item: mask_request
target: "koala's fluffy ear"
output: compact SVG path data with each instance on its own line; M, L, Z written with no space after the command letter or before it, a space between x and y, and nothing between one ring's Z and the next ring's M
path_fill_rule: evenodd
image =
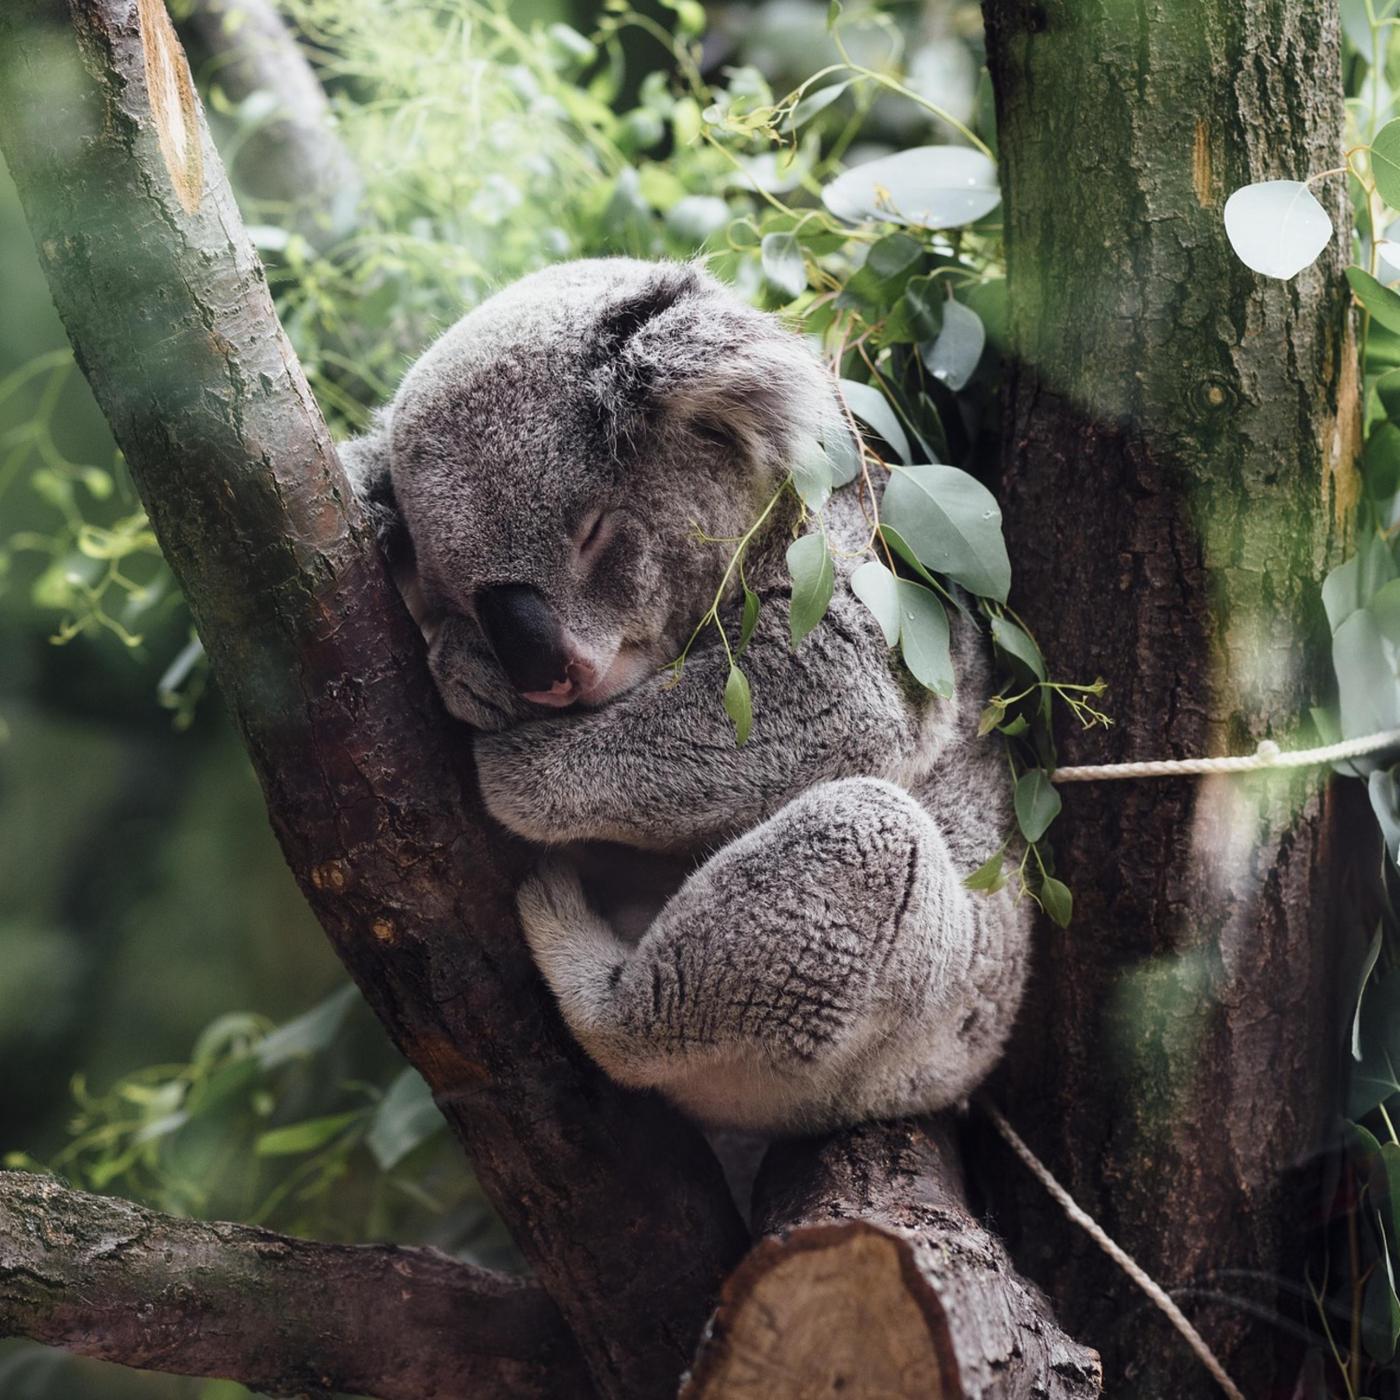
M338 455L353 488L374 528L380 547L391 563L402 563L412 556L411 543L395 499L390 472L389 435L387 412L382 411L375 415L367 434L338 445Z
M831 380L808 345L775 318L746 304L733 292L693 264L660 263L642 286L629 289L603 307L594 328L589 389L615 449L655 430L731 441L739 455L756 468L784 472L816 439L834 445L837 433L848 436Z

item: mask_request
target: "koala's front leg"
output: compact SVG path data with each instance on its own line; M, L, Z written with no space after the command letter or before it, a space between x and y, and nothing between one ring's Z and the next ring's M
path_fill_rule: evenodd
M1007 892L990 898L966 891L937 824L906 793L882 781L854 779L820 785L715 855L673 896L634 949L618 939L588 904L567 865L552 865L521 889L521 920L535 957L579 1043L614 1077L627 1084L658 1089L705 1123L771 1131L812 1130L873 1118L932 1111L965 1098L996 1061L1019 1002L1029 941L1026 916Z
M855 600L842 596L796 654L789 647L785 599L769 605L742 662L751 684L755 723L746 745L738 746L722 701L730 662L720 646L692 655L678 684L658 675L600 708L477 737L476 750L485 804L504 826L547 845L598 838L651 849L688 849L748 828L810 785L840 776L893 776L921 741L923 708L894 677L883 640Z

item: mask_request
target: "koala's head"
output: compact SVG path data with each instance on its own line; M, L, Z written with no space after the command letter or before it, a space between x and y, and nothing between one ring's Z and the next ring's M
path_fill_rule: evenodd
M800 339L693 265L610 259L564 264L526 278L486 301L445 334L411 369L372 433L348 447L345 461L392 554L413 562L418 618L430 643L430 666L450 711L481 724L484 712L601 704L674 658L714 595L736 538L750 526L798 453L831 428L836 408L830 380ZM492 682L510 689L510 705L484 692Z

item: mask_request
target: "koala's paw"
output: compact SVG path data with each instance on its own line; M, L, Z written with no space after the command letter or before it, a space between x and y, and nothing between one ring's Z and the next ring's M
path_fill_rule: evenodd
M541 760L535 741L544 736L544 724L506 731L477 733L473 744L482 799L491 816L513 833L545 845L560 844L577 838L577 833L567 828L559 799L563 775L550 780L548 763Z
M543 965L565 945L600 922L600 917L589 905L576 869L568 860L561 857L545 857L522 885L517 896L517 910L526 939L537 961Z

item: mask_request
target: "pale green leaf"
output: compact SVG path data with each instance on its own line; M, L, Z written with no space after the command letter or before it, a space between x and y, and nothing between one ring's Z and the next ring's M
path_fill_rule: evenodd
M737 745L743 745L749 736L752 724L752 708L750 688L747 678L737 666L731 665L724 691L724 707L735 728Z
M900 621L898 579L884 564L876 560L869 560L859 566L850 577L851 590L877 620L888 645L893 646L899 641Z
M1004 603L1009 592L1011 577L1010 563L1002 533L1000 508L988 489L967 473L950 466L932 464L896 470L889 480L881 506L881 519L898 532L926 567L963 585L972 592Z
M1040 840L1061 809L1061 799L1045 770L1037 768L1023 773L1017 782L1014 793L1014 804L1018 825L1026 840L1033 843Z
M829 606L834 587L834 569L825 536L818 531L798 538L787 550L786 560L793 582L790 613L790 632L794 651L823 618Z
M918 682L944 699L953 696L955 685L950 645L950 632L946 614L937 596L923 585L900 578L898 582L900 613L900 648L905 664Z

